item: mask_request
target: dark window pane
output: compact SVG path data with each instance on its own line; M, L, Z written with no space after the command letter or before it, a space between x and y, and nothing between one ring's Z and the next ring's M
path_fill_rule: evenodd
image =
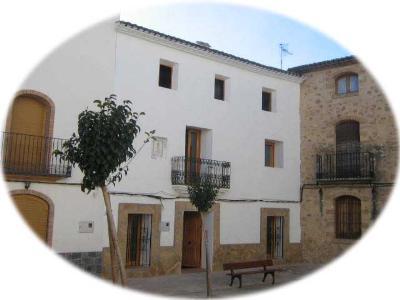
M341 152L345 151L354 151L359 149L360 139L360 134L359 123L356 121L346 121L339 123L336 127L336 149Z
M167 88L171 88L172 76L172 67L171 67L164 65L160 65L159 80L159 86Z
M269 92L262 92L262 110L267 111L272 111L271 99L271 93Z
M215 91L214 98L220 100L224 100L224 80L219 79L215 79Z

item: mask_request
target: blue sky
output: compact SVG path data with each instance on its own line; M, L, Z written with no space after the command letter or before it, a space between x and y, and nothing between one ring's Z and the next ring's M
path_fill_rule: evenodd
M287 43L289 50L294 55L284 56L283 69L295 66L345 56L350 54L346 49L318 31L292 19L266 11L247 7L217 4L175 4L177 5L160 6L150 9L125 12L121 12L121 19L190 41L195 42L199 40L207 42L215 49L223 51L264 64L275 67L280 67L280 58L279 43Z

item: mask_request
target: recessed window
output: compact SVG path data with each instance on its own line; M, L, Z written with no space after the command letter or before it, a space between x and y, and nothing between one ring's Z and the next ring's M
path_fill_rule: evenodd
M283 258L283 254L284 228L284 216L268 216L267 219L267 258L274 259Z
M220 100L225 100L225 80L220 78L215 78L214 96L215 99Z
M263 164L267 167L276 168L282 168L283 166L283 143L279 141L267 140L265 140L264 151L264 158L265 164Z
M178 63L163 59L160 59L159 68L159 78L158 82L159 86L165 88L170 89L177 90L178 86Z
M159 86L162 87L171 89L172 85L172 67L166 65L160 64L159 75Z
M267 111L271 112L272 110L272 93L268 91L262 91L262 109L263 111Z
M275 143L270 141L266 141L265 144L265 166L270 167L274 167L275 165Z
M359 86L358 75L356 74L345 74L347 75L340 76L336 81L336 93L340 95L342 95L350 93L354 93L359 91Z
M336 205L335 209L336 219L336 238L341 239L358 239L361 235L361 201L357 198L350 196L342 196L336 199Z
M126 257L126 263L127 267L150 267L151 240L151 236L152 230L151 224L152 218L151 214L129 214L128 217L127 240Z

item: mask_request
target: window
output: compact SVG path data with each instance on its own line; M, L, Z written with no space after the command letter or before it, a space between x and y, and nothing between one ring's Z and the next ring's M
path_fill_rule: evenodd
M159 86L171 89L172 87L172 68L173 67L161 64L160 63L159 78Z
M274 140L265 140L264 149L264 166L269 167L279 168L283 168L283 142Z
M336 217L336 238L341 239L358 239L361 235L361 201L357 198L350 196L342 196L336 199L336 205L335 209Z
M225 94L225 79L215 78L215 79L214 98L220 100L224 100Z
M151 224L152 216L149 214L129 214L128 217L127 243L126 256L126 263L127 267L137 266L146 267L150 267L151 239Z
M283 254L284 226L284 216L268 216L267 219L267 257L271 259L283 258Z
M263 91L262 94L262 109L263 111L267 111L271 112L272 110L272 93L267 91Z
M349 93L354 93L359 91L359 87L358 76L357 74L345 74L347 75L340 76L336 81L336 93L340 95L343 95Z
M275 145L273 142L269 141L265 141L265 166L270 167L274 167L275 165Z

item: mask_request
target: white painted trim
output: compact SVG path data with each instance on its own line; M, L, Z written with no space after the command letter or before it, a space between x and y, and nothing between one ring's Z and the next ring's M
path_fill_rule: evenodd
M116 30L117 32L140 38L144 40L185 52L208 59L243 69L252 72L259 74L281 79L286 80L297 83L300 83L305 79L301 76L302 77L282 73L277 71L269 70L259 67L253 64L240 61L204 50L192 47L188 45L172 41L165 38L161 36L154 35L143 31L132 28L117 22L116 25Z

